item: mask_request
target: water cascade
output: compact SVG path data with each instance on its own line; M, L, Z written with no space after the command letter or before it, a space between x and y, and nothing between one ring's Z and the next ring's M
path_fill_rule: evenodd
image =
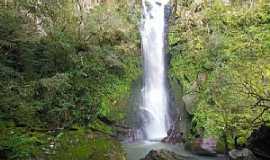
M142 120L143 124L143 131L147 140L161 139L167 135L167 131L169 126L168 105L168 94L166 82L165 50L166 26L166 18L165 9L168 4L168 0L142 0L143 8L143 13L141 29L142 49L144 57L144 85L142 91L142 103L140 107Z

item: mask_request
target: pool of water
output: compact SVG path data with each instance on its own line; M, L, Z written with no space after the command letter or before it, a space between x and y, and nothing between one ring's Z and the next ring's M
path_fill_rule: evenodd
M180 144L174 145L164 143L156 141L138 141L140 142L136 142L130 143L124 142L122 143L125 150L127 154L127 160L139 160L144 157L150 152L148 151L154 150L165 149L171 151L172 151L185 157L189 157L189 159L200 160L219 160L222 158L218 157L213 157L201 156L195 155L185 150L184 151L184 146Z

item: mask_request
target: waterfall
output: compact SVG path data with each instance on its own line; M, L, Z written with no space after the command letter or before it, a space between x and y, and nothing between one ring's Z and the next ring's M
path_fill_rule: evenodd
M169 0L142 0L143 10L143 14L141 28L142 48L144 59L144 85L142 91L142 103L140 107L143 126L143 131L145 135L146 139L150 140L157 139L161 139L167 136L167 131L169 126L168 107L168 94L166 82L165 52L166 24L166 19L165 10Z

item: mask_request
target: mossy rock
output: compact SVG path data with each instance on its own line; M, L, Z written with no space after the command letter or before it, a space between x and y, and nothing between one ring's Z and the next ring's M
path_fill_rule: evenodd
M49 136L44 133L38 132L31 132L26 128L20 127L16 127L15 124L2 122L0 125L1 130L0 131L0 159L33 159L31 158L38 159L44 159L46 156L43 152L42 148L48 146L47 140Z
M50 159L55 160L125 160L125 155L121 147L121 144L117 141L111 138L104 135L100 135L98 136L96 135L92 132L88 130L84 129L81 129L77 131L71 131L62 133L58 138L56 142L53 147L55 147L55 152L50 157Z
M0 123L0 159L41 159L48 160L46 159L55 160L125 160L125 155L121 145L118 141L110 137L105 133L97 133L85 128L74 128L74 130L66 130L53 132L37 131L30 132L27 128L17 127L11 124ZM110 131L99 124L99 125L94 126L98 129L104 131Z

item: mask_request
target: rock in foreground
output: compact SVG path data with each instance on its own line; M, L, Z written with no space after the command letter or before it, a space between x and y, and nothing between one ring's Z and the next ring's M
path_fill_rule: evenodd
M256 160L256 157L254 155L249 149L245 148L240 150L235 149L229 152L230 158L233 160Z
M253 131L249 138L248 139L247 143L247 147L258 157L261 159L265 160L269 160L270 158L270 127L262 125L259 129Z
M147 154L145 158L141 159L142 160L197 160L197 159L193 157L183 156L170 151L165 150L161 149L163 150L152 150Z

